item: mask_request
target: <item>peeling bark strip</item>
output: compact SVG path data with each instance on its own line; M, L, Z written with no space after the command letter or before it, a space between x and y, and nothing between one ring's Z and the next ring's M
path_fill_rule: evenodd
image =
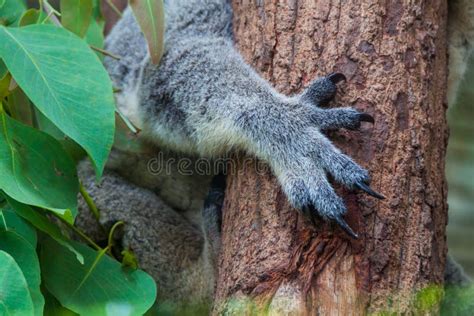
M282 92L287 94L299 91L314 77L336 71L344 73L348 78L337 98L337 103L351 106L374 115L376 126L363 126L360 132L339 131L330 136L338 146L371 172L373 180L372 187L388 198L382 201L338 187L349 208L347 221L362 237L357 241L348 239L339 229L323 223L314 228L296 211L290 207L272 175L257 176L252 166L241 164L241 172L229 178L224 209L222 247L214 313L245 311L249 314L257 312L333 315L358 315L370 312L392 311L403 312L425 310L438 311L437 300L425 300L418 290L442 283L446 250L445 231L447 212L444 160L448 135L445 116L446 68L446 31L447 9L445 0L403 1L399 0L341 1L322 0L290 1L268 0L264 1L234 0L234 28L236 43L246 60Z

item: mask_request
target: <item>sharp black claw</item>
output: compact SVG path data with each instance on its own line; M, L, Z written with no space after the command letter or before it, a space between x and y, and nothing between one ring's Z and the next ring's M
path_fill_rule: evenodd
M327 77L332 83L336 84L342 81L346 81L347 80L345 76L341 73L331 73L333 74L329 74Z
M358 114L359 121L368 122L372 123L373 124L375 122L373 117L370 115L366 113L360 113L362 114Z
M334 218L334 219L337 224L349 235L353 238L356 239L360 238L359 237L351 228L340 215Z
M379 199L384 199L386 198L382 195L378 193L373 190L366 184L362 182L358 182L357 184L356 182L356 187L364 191L368 194Z

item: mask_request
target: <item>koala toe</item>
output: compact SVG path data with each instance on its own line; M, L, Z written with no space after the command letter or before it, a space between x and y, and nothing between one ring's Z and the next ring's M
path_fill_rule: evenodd
M346 108L338 108L328 109L314 108L311 116L311 120L319 129L324 130L334 130L342 128L353 130L359 129L361 125L361 122L375 123L373 116L367 113L363 113L351 108L344 107Z
M341 82L346 80L346 78L343 74L339 73L332 73L327 76L319 78L310 83L300 96L302 101L313 105L314 106L325 106L335 97L337 90L337 84Z
M346 222L342 216L348 211L342 200L335 192L327 180L324 174L320 173L318 177L316 177L312 188L309 190L310 194L310 199L312 203L307 207L312 217L316 215L320 216L327 220L334 222L344 231L353 238L358 238L358 236Z

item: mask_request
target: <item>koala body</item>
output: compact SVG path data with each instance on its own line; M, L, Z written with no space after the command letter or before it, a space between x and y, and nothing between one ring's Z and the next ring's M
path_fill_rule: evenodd
M268 163L292 205L310 215L337 222L349 235L357 236L343 219L346 209L342 199L336 194L326 178L326 172L350 189L359 189L379 198L383 197L369 187L370 179L368 172L338 150L323 134L324 130L343 128L357 129L362 122L374 122L371 116L351 108L327 109L320 107L334 97L337 83L345 78L340 74L333 74L314 80L301 94L290 96L280 94L245 63L233 46L231 23L233 14L228 0L175 0L165 2L166 20L165 53L159 66L153 65L148 55L146 42L129 8L106 39L106 50L121 56L120 60L105 58L105 65L116 87L121 91L116 97L118 107L142 130L139 139L146 151L130 152L114 148L101 183L97 185L90 164L83 161L79 166L79 176L101 211L101 224L108 225L120 219L127 223L120 240L123 247L133 249L141 266L158 281L159 306L175 311L176 306L199 306L207 309L212 300L217 254L219 248L220 214L225 183L216 170L190 175L184 174L176 162L184 159L192 164L203 157L213 160L233 151L243 151ZM88 212L85 202L80 198L78 225L99 240L105 237ZM153 172L157 167L162 172Z

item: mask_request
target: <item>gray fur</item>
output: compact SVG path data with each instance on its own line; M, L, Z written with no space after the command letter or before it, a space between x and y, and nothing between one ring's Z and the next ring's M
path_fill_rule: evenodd
M292 205L300 209L311 204L324 219L333 219L346 213L346 206L327 181L327 173L349 188L355 189L357 182L370 182L368 172L338 150L323 134L322 130L344 128L354 129L360 126L360 112L351 108L326 109L322 107L335 94L336 86L327 78L316 79L300 95L286 96L279 93L244 62L233 46L231 29L232 11L227 0L174 0L166 2L166 20L165 53L159 67L150 63L145 41L130 10L126 10L106 41L106 49L123 57L119 61L105 57L105 64L116 87L122 90L117 95L117 104L128 117L142 128L141 141L153 144L142 154L114 151L101 184L96 186L90 166L84 163L79 168L80 177L101 209L101 222L105 224L118 220L126 220L123 244L135 251L142 267L157 279L161 302L171 301L186 304L199 304L211 301L215 276L215 261L219 247L219 220L222 194L211 191L210 199L201 213L202 206L213 174L185 176L175 168L170 174L152 175L149 169L149 162L158 149L165 154L163 163L179 157L188 157L193 161L199 157L219 157L230 151L241 150L258 157L269 164ZM79 225L90 232L98 232L86 210L85 204L81 200Z
M140 87L136 90L125 88L123 94L129 94L131 90L136 91L135 97L119 95L117 100L137 100L137 114L145 138L159 146L183 153L208 157L219 156L231 150L243 150L268 162L279 180L291 203L298 208L310 204L315 206L321 216L328 219L338 217L346 212L345 205L336 194L326 179L326 171L351 189L359 181L369 182L368 173L350 158L342 153L321 133L321 129L353 128L359 124L358 112L352 109L325 110L317 106L335 92L335 85L326 78L317 79L303 94L291 97L280 94L247 65L233 47L229 24L231 20L230 8L226 1L173 1L167 7L168 28L163 59L158 67L150 63L148 58L136 59L132 64L127 57L125 62L108 59L106 65L115 80L126 80L120 76L122 67L131 68L128 73L138 74L128 85ZM144 42L130 10L126 10L122 20L113 30L107 42L107 49L123 56L142 56L134 46L124 44L133 37L135 44ZM125 109L130 104L119 104ZM119 81L115 84L120 87L123 83Z
M192 223L181 214L172 209L151 191L134 185L111 170L106 170L99 185L95 181L95 175L93 169L88 161L84 161L78 166L78 171L84 186L96 203L100 211L100 222L104 227L108 228L121 219L125 224L121 239L123 248L133 250L139 262L140 267L148 272L157 282L159 304L176 305L208 305L211 301L214 283L213 258L208 242L204 242L205 235L201 228ZM79 214L76 220L76 224L97 240L105 240L106 238L89 211L84 200L79 198Z

